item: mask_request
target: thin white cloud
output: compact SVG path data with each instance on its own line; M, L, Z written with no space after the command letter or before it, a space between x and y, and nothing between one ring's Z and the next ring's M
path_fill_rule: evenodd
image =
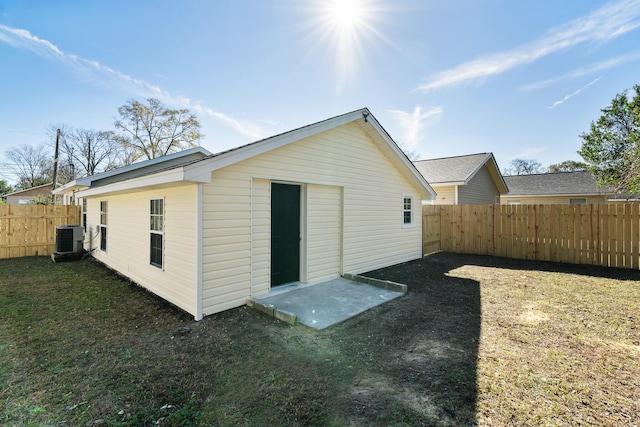
M547 108L549 109L553 109L558 106L569 100L571 98L577 95L601 79L601 77L598 77L586 85L570 94L567 95L561 99L555 102Z
M526 85L521 88L522 91L528 91L535 90L552 85L560 81L582 77L591 74L604 71L635 61L640 60L640 50L615 57L577 69L563 75L542 81L533 83Z
M93 60L82 58L72 54L66 53L50 42L33 35L28 30L13 28L0 24L0 42L7 44L16 48L29 50L41 57L61 62L69 67L80 76L82 81L96 81L106 85L112 85L122 90L134 93L138 96L158 98L165 103L195 110L219 121L230 127L239 134L254 139L265 138L267 132L260 126L243 121L237 120L227 115L200 104L192 102L189 98L174 96L161 88L146 81L140 80Z
M561 50L569 48L582 43L591 42L603 43L636 29L640 26L640 0L622 0L611 2L589 14L552 29L544 36L520 47L504 52L489 55L459 65L451 69L442 71L428 77L425 82L416 89L420 91L428 91L444 87L458 85L482 78L503 73L515 67L529 63Z
M433 124L440 119L444 112L443 107L433 107L422 113L422 106L417 105L412 112L407 112L400 110L386 110L397 123L403 133L403 143L407 144L410 148L415 148L423 139L425 135L425 129Z
M507 159L510 163L513 160L518 159L535 160L536 156L540 154L548 151L548 146L543 146L541 147L526 147L522 149L515 155Z
M202 105L193 103L187 100L185 107L192 109L202 114L205 114L224 123L241 135L248 137L252 140L259 140L271 135L262 127L255 124L233 118L223 113L211 109Z

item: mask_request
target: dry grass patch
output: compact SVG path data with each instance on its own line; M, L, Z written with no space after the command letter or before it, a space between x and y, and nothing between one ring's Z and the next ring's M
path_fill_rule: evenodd
M559 271L532 270L539 264L523 263L516 268L511 260L505 269L492 259L491 266L466 265L453 270L449 274L481 281L482 328L478 367L478 418L481 423L491 425L592 425L631 426L640 424L640 353L637 348L640 343L640 286L638 272L546 265Z
M243 307L195 321L190 316L89 260L53 265L47 257L0 260L0 425L23 426L190 426L317 425L342 426L589 425L632 426L640 423L640 328L640 273L441 253L420 260L369 273L373 276L409 284L408 294L320 332L301 325L290 326Z

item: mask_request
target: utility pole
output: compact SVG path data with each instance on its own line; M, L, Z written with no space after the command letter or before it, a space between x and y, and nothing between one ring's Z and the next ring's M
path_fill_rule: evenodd
M55 190L57 183L58 165L59 149L60 129L57 129L56 138L55 152L54 159L53 178L52 191Z

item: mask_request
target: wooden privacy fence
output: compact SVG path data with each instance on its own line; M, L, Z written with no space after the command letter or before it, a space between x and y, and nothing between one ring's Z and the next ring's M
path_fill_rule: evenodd
M2 204L0 208L0 259L28 256L46 256L55 251L55 244L56 226L80 223L80 206L55 205L14 205Z
M439 250L458 253L483 254L512 258L594 265L635 269L640 269L640 203L628 204L539 205L460 205L454 206L440 205L423 207L423 244L424 254Z

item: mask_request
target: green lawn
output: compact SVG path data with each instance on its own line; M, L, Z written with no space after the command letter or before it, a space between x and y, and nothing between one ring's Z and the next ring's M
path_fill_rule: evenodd
M409 284L408 294L322 332L300 325L290 326L243 307L194 321L191 316L116 275L92 260L54 264L47 257L0 260L0 424L9 426L178 425L254 426L263 425L450 425L639 425L640 413L640 272L560 265L441 253L413 262L370 273L374 276Z

